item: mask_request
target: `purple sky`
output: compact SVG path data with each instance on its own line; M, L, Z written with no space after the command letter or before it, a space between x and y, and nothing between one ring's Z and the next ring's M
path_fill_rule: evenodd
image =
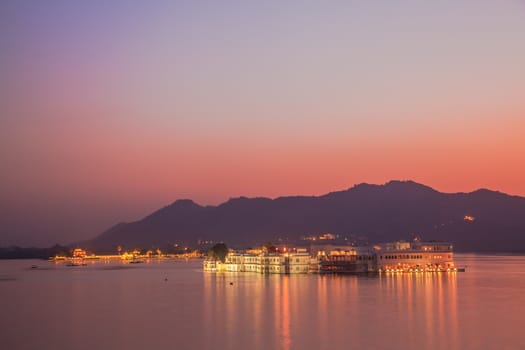
M0 244L46 245L90 238L117 222L137 219L179 198L192 198L203 204L215 204L239 195L272 197L291 194L320 194L349 187L360 182L382 183L392 179L412 179L445 191L470 191L482 186L525 196L525 116L525 1L152 1L1 1L0 8Z

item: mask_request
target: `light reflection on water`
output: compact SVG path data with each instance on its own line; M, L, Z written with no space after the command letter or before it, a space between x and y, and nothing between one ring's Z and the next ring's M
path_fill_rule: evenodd
M98 262L82 268L70 268L39 261L0 261L0 325L3 346L16 349L115 348L140 349L158 347L197 349L336 349L349 348L388 349L525 349L525 341L521 329L525 324L525 268L525 256L507 256L458 255L458 265L468 265L466 273L418 274L385 274L377 276L319 275L269 276L247 273L208 273L201 271L200 262L161 262L132 266ZM48 269L29 270L31 263Z

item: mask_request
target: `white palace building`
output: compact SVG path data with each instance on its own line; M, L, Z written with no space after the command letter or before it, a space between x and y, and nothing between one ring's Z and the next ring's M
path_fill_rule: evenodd
M204 261L203 267L205 271L222 272L249 272L265 274L294 274L317 273L394 273L445 272L464 271L464 269L458 269L454 264L452 243L415 240L411 242L400 241L364 247L357 247L341 245L312 245L309 250L305 248L298 248L275 253L269 253L263 250L249 250L242 252L229 251L224 261L209 258Z

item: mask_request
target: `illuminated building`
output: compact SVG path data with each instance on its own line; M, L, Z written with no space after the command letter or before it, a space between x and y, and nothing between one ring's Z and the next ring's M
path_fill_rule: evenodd
M459 270L454 265L452 244L445 242L423 242L418 239L411 242L399 241L364 247L341 246L331 245L312 246L309 253L305 248L297 248L291 252L271 253L260 250L251 250L247 252L230 252L225 258L224 262L213 259L205 259L203 266L206 271L247 272L266 274L326 273L362 273L443 272Z
M387 243L379 246L376 253L377 259L377 269L381 272L428 272L453 270L455 269L453 257L453 247L451 243L443 242L424 242L418 241L410 242L398 241L400 242Z

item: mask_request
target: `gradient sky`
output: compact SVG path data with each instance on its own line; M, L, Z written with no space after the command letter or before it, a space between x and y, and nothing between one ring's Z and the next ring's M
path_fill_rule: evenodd
M412 179L446 192L469 191L482 187L525 196L525 1L142 1L0 1L0 244L47 245L91 238L117 222L135 220L179 198L191 198L201 204L216 204L235 196L274 196L294 194L321 194L363 182L383 183L391 179Z

